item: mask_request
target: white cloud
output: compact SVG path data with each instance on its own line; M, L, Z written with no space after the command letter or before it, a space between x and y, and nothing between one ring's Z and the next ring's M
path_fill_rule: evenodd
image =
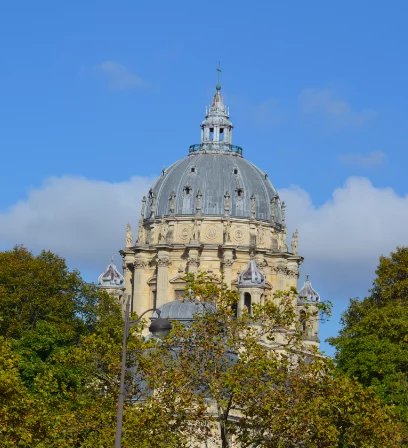
M374 151L367 154L355 153L347 153L339 155L339 159L343 164L349 165L356 166L364 168L373 168L379 166L384 163L386 158L386 154L382 151Z
M306 115L311 116L315 115L326 120L334 126L339 128L350 127L359 127L370 121L376 116L376 112L371 109L355 110L349 102L337 97L335 93L329 89L307 88L302 90L299 98L302 112Z
M275 99L267 99L253 107L253 117L257 125L266 126L275 126L279 125L283 122L285 118L286 112L282 107L279 102Z
M121 63L114 61L108 60L103 62L97 66L98 70L104 74L108 79L109 84L112 89L117 90L128 90L145 87L145 81L140 77L134 73Z
M296 186L281 190L281 195L288 205L288 222L291 232L297 226L300 234L300 251L306 260L306 266L331 297L347 299L352 296L365 294L369 288L380 255L387 255L398 246L408 246L408 195L400 196L390 188L376 188L368 179L353 177L348 179L344 185L333 192L331 199L319 206L315 206L307 192Z
M94 269L105 265L113 254L123 247L126 223L130 222L135 231L140 208L141 198L148 190L151 180L143 177L134 177L127 181L116 183L105 182L76 177L65 177L48 178L41 187L30 191L27 198L17 203L7 211L0 214L0 232L3 246L9 248L17 244L21 244L34 251L49 249L68 259L71 266Z
M313 283L325 298L347 301L349 297L367 293L380 254L387 254L399 245L408 245L408 196L400 196L390 188L375 188L367 178L350 178L344 185L334 191L331 198L322 205L316 206L307 192L296 186L281 190L281 195L287 204L287 220L290 233L297 227L300 234L299 251L305 258L304 273L312 274ZM123 247L126 223L130 222L135 232L139 214L141 198L148 190L153 179L134 177L127 181L115 183L66 176L47 179L41 187L31 190L26 198L0 214L0 231L2 248L10 248L16 244L22 244L35 251L49 249L68 259L70 266L93 271L93 275L103 268L113 254Z

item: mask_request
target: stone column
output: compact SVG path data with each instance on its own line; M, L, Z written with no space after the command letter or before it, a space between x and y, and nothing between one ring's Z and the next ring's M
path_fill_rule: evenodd
M168 251L164 250L159 250L158 254L157 263L157 286L156 307L158 308L167 302L168 280L169 282L168 275L168 267L170 263L170 259Z
M233 253L232 249L224 249L223 259L222 261L223 269L224 281L228 288L231 288L232 280L232 267L234 262L233 259Z
M123 273L125 281L124 283L125 291L124 293L126 297L126 300L128 295L132 296L132 271L134 258L133 254L127 253L125 253L123 257Z
M131 310L139 315L151 307L150 304L149 290L148 290L146 282L146 273L148 266L148 260L144 258L141 254L137 254L135 260L134 264L133 287L133 293Z

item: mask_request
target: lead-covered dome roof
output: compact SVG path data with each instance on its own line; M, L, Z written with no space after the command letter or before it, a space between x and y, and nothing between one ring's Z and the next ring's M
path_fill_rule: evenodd
M213 100L201 125L201 143L190 147L188 157L178 161L165 170L150 190L142 209L142 215L146 220L166 216L226 216L236 218L249 218L283 225L282 209L278 194L270 182L266 173L242 157L242 148L232 144L232 132L233 126L229 118L229 113L221 95L221 86L217 85Z
M178 161L164 171L149 192L145 214L144 218L172 215L194 215L198 213L204 216L221 216L226 215L239 218L254 218L259 220L280 222L280 207L278 207L278 195L265 173L244 158L225 153L210 153L198 152Z

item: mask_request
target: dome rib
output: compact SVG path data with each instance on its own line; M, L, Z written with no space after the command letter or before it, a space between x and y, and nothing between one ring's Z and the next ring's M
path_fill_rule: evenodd
M178 161L169 167L163 175L159 177L151 189L155 197L155 205L154 216L169 216L169 197L174 191L176 195L174 216L194 216L196 212L196 196L199 190L201 194L201 205L200 210L201 216L224 216L224 196L227 190L231 198L230 216L238 218L251 218L251 198L255 194L256 202L255 220L271 221L271 201L276 191L265 174L257 167L243 158L225 153L196 153ZM148 203L145 213L145 218L149 218L152 214ZM240 188L244 191L242 199L238 199L237 192ZM275 218L275 223L280 224L280 216ZM191 172L191 167L195 167L195 173ZM234 175L234 169L239 170Z

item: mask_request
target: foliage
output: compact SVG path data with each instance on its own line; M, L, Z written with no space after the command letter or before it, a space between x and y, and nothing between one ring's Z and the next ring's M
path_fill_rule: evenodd
M337 348L336 359L339 369L358 380L362 384L372 389L386 403L393 406L405 423L406 433L406 441L408 445L408 248L399 248L388 257L381 257L370 296L361 301L355 299L351 300L349 307L342 317L342 329L339 336L329 341Z
M336 375L330 363L318 354L303 350L301 332L294 306L295 291L281 292L262 306L253 305L252 314L244 313L236 319L232 310L238 297L217 279L200 273L196 278L188 275L187 282L193 296L216 306L212 312L198 315L190 327L174 323L172 333L162 341L143 337L143 325L139 324L131 330L128 347L128 391L124 416L122 447L163 448L189 447L211 440L224 447L229 447L233 438L242 446L287 447L361 447L398 446L399 428L393 421L391 411L355 382ZM119 381L123 324L120 309L114 298L83 281L77 272L70 272L62 259L48 252L35 256L22 247L0 254L0 445L6 447L40 448L111 447L114 442Z
M36 448L111 447L114 442L122 342L123 323L119 306L111 296L84 282L77 271L69 271L63 259L49 252L35 256L25 249L18 247L11 251L0 253L0 446ZM125 425L136 428L146 420L146 412L128 412ZM140 446L148 446L149 435L146 431L139 436ZM169 436L163 424L161 428L162 438ZM168 446L163 442L162 447Z
M332 363L315 352L305 351L294 305L296 296L294 291L276 293L274 299L262 305L254 305L252 315L244 313L236 319L232 310L238 296L215 278L200 273L199 278L187 277L188 285L194 296L216 304L216 310L197 316L190 326L176 325L169 337L159 344L146 346L136 354L139 370L143 371L150 390L155 390L152 399L166 408L171 402L174 427L174 431L186 436L192 446L212 439L216 446L230 447L233 439L242 447L260 446L265 447L399 447L399 426L393 420L391 410L383 406L371 393L355 382L341 376L336 376Z

